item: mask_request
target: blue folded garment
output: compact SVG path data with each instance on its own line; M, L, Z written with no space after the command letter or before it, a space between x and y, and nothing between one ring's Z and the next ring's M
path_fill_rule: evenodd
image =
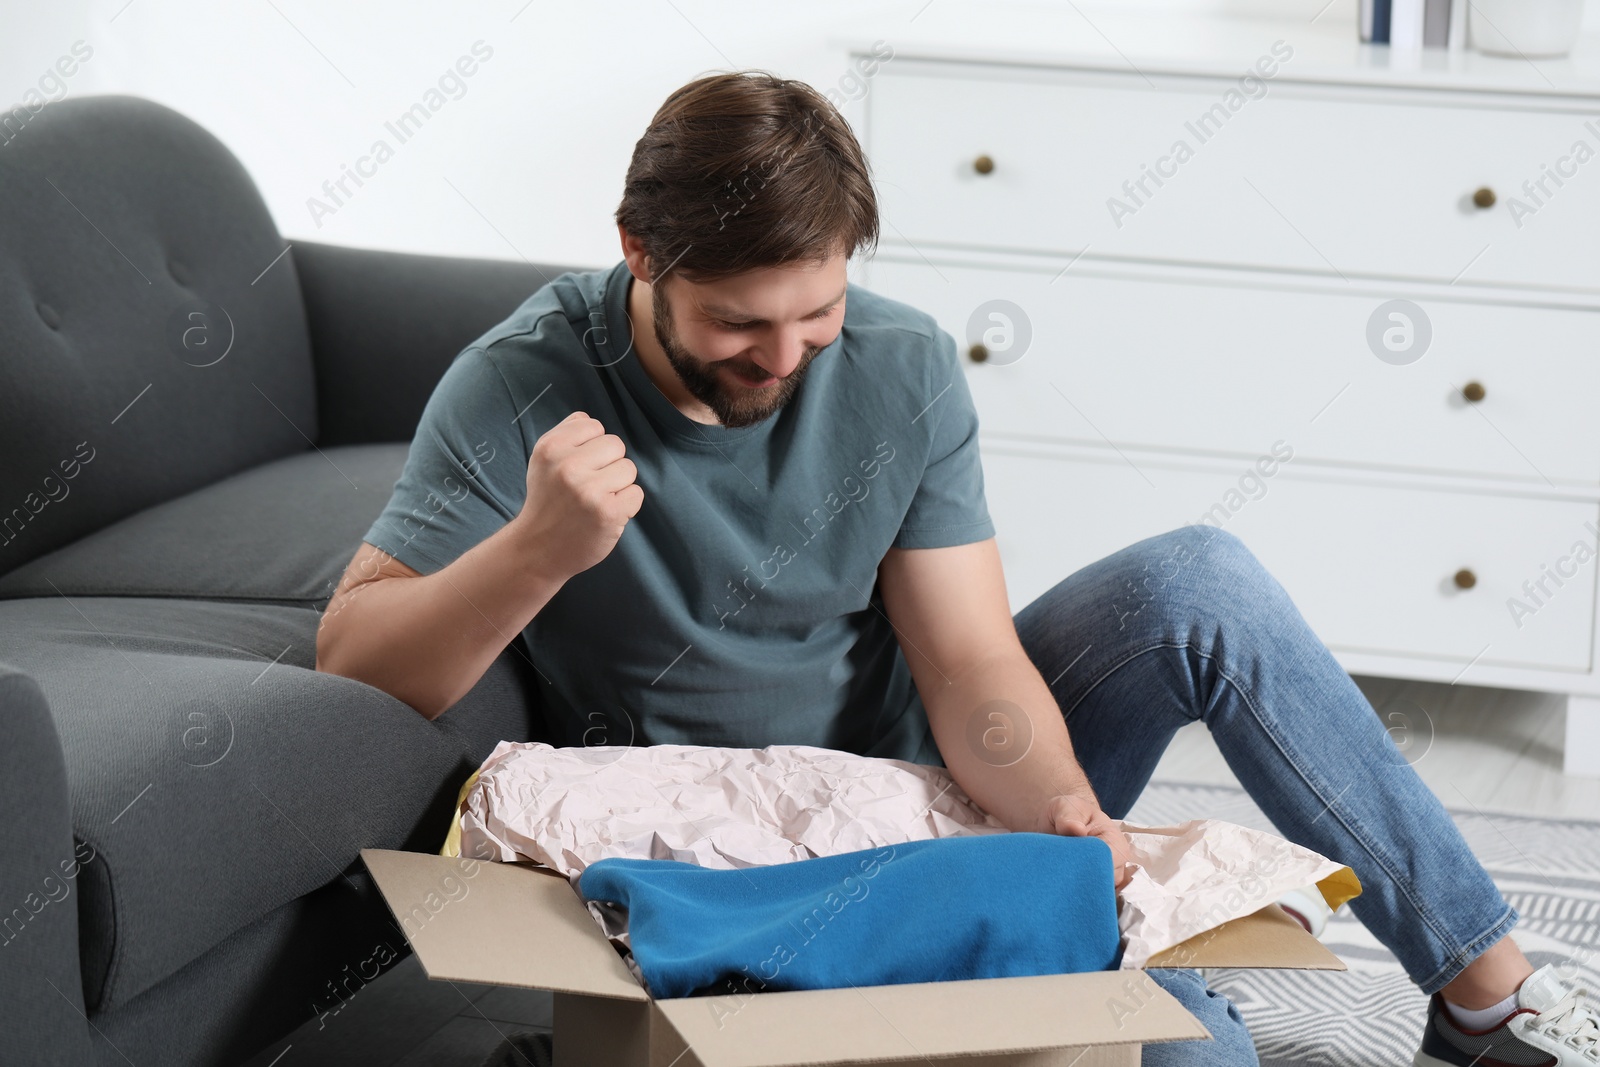
M1119 934L1110 848L1102 840L1031 833L1003 833L917 842L783 864L734 870L712 870L677 861L606 859L589 866L578 882L583 897L626 907L632 954L653 996L659 997L806 989L1111 970L1119 959Z

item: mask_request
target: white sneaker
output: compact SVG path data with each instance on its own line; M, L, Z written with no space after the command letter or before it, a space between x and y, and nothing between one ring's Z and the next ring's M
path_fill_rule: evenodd
M1479 1032L1459 1026L1438 993L1430 1001L1429 1017L1420 1048L1413 1059L1413 1067L1483 1067L1488 1064L1539 1067L1597 1067L1600 1063L1600 1015L1582 987L1569 988L1556 974L1552 964L1537 969L1517 991L1517 1008L1493 1027Z
M1320 938L1333 912L1328 906L1319 889L1314 885L1292 890L1277 900L1278 905L1314 937Z

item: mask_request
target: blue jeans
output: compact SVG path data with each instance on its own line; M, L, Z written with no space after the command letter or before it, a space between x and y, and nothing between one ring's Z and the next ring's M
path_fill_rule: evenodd
M1231 770L1283 836L1353 868L1364 890L1349 906L1425 993L1434 993L1513 927L1518 917L1471 852L1446 811L1404 758L1367 700L1301 616L1288 595L1236 536L1211 526L1187 526L1137 543L1070 575L1019 613L1015 621L1024 648L1047 682L1066 719L1076 755L1108 815L1120 819L1131 809L1175 731L1196 719L1205 722ZM1144 1050L1144 1065L1256 1064L1246 1025L1229 1001L1209 991L1194 971L1152 970L1150 975L1202 1020L1216 1041L1151 1045Z

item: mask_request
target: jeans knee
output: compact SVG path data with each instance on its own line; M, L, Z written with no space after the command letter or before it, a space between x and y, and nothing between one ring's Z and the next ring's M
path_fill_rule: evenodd
M1201 524L1182 528L1163 536L1186 542L1199 560L1204 563L1211 581L1216 584L1230 584L1242 578L1247 581L1257 579L1264 571L1264 567L1244 541L1232 532L1219 528Z
M1120 630L1136 617L1154 618L1184 628L1187 614L1197 611L1210 618L1234 604L1248 609L1250 598L1268 583L1265 570L1247 546L1234 534L1205 525L1190 525L1149 538L1125 549L1114 584L1111 612Z
M1025 649L1052 678L1088 645L1099 641L1105 648L1119 640L1138 643L1195 641L1200 649L1216 649L1219 634L1241 632L1252 637L1269 634L1291 618L1293 609L1286 594L1242 540L1230 532L1208 525L1189 525L1144 539L1071 574L1018 613L1015 624Z

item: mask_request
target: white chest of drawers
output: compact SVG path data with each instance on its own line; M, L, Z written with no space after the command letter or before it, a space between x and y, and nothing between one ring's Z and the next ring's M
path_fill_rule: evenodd
M879 253L862 271L869 287L924 308L958 339L981 418L986 484L1015 609L1075 569L1143 537L1203 518L1240 535L1286 587L1312 625L1351 672L1568 693L1567 772L1600 775L1600 694L1596 618L1600 531L1600 365L1600 42L1586 40L1571 60L1534 63L1468 55L1408 58L1357 44L1348 28L1238 21L1146 20L1088 11L939 4L913 24L879 26L873 74L847 108L870 154L885 220ZM866 37L849 45L853 62L875 51Z

